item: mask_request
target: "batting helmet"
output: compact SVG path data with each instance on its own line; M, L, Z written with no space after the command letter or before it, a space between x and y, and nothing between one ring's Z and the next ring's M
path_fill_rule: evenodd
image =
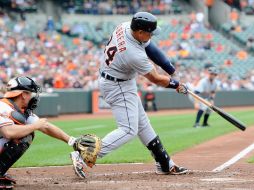
M216 67L213 66L208 68L208 73L217 75L218 73L218 71Z
M27 91L36 93L41 92L41 87L35 83L35 81L28 77L22 76L20 77L16 77L10 80L7 84L7 89L6 87L7 92L4 94L4 98L11 98L15 97L19 95L24 91Z
M148 32L154 34L152 35L156 35L159 34L160 30L160 27L157 26L157 18L153 15L151 13L145 12L137 12L133 17L131 22L131 26L130 26L133 31L140 30Z

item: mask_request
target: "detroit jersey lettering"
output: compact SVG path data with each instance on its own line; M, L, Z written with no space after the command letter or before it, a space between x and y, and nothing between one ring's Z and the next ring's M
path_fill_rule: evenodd
M109 40L104 52L104 58L100 68L101 72L103 71L108 74L117 78L126 80L135 78L137 73L143 75L147 74L153 69L153 65L149 61L144 49L150 42L145 43L141 43L136 40L131 34L130 23L126 22L118 26L113 33Z

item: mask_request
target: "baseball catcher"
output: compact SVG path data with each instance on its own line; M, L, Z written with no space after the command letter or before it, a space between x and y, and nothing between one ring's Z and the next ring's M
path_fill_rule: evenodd
M79 151L85 163L90 167L96 162L96 156L100 146L100 140L93 135L84 135L78 138L71 137L59 128L56 126L50 123L44 118L40 118L32 112L36 109L39 102L39 95L41 92L41 87L31 78L24 76L20 76L14 78L9 81L6 88L6 92L2 98L0 98L0 189L9 189L13 188L16 182L7 172L12 165L23 156L23 155L30 146L34 138L34 131L40 131L45 134L69 144L69 145L74 147L75 150Z

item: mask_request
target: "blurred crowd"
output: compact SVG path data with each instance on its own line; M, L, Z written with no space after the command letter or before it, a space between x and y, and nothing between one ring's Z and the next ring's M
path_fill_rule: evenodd
M254 0L240 0L240 6L241 12L242 10L245 14L250 15L254 15Z
M139 0L131 0L133 1L127 0L82 0L79 1L75 0L64 0L63 7L66 11L67 13L71 13L94 14L94 15L101 14L108 14L106 15L115 14L131 14L135 13L139 11L146 11L150 12L154 14L162 14L177 13L181 12L181 11L180 7L172 3L176 3L176 0L145 0L147 1Z
M218 68L219 73L217 77L216 76L216 80L218 84L218 90L230 91L237 90L254 90L254 70L249 71L244 77L240 77L236 75L229 75L224 72L223 71L223 67L219 67L221 68ZM214 65L211 63L206 63L202 69L198 69L197 67L194 67L183 65L179 62L175 63L175 65L177 72L175 78L179 79L190 87L193 88L197 85L198 81L202 79L204 77L206 77L205 70L206 65ZM141 85L140 89L146 90L152 87L153 89L162 90L165 88L155 86L145 78L143 77L139 77L138 82L139 80L138 84ZM156 68L162 72L160 68Z
M37 37L36 38L25 36L24 31L30 26L24 21L19 21L14 25L11 31L6 25L9 21L8 15L2 15L0 19L0 82L4 83L14 76L21 75L27 75L37 79L36 80L46 88L79 88L92 89L97 87L96 83L98 66L103 52L103 47L101 48L94 46L91 41L80 40L77 48L71 51L67 49L61 39L61 35L54 31L49 33L45 31L38 32Z
M98 85L99 67L102 56L103 56L104 44L94 45L92 42L79 37L70 39L72 44L77 48L69 49L65 46L63 35L54 30L45 30L49 25L45 23L44 29L38 31L35 38L25 34L27 30L32 30L27 22L23 20L16 22L13 27L7 26L11 19L5 14L0 15L0 86L4 86L9 79L18 75L27 75L33 78L44 87L45 91L49 91L53 88L81 88L87 90L97 89ZM254 89L254 71L250 71L243 77L236 76L231 76L222 72L218 76L219 85L221 89L226 90ZM187 65L178 60L173 62L175 65L178 75L177 75L183 82L195 84L202 76L202 68L198 68ZM137 81L140 90L146 90L148 86L151 86L150 82L143 77L139 77ZM160 47L168 54L168 48L171 47L159 42ZM159 68L158 68L159 72L164 72ZM186 53L182 52L184 56Z

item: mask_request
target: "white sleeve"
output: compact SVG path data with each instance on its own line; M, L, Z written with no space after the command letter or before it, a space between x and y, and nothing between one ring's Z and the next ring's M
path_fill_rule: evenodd
M30 124L34 123L39 120L39 117L37 115L33 114L27 118L27 120L26 124Z
M140 51L138 52L137 52L131 56L130 57L131 61L130 59L130 64L133 69L137 72L142 75L146 75L147 73L151 72L151 71L154 67L152 63L149 60L146 54L145 53L145 52Z
M199 82L196 87L195 90L201 93L204 92L204 88L205 84L204 85L204 80L203 80L199 81Z
M0 128L5 126L12 125L15 123L6 115L0 114Z

